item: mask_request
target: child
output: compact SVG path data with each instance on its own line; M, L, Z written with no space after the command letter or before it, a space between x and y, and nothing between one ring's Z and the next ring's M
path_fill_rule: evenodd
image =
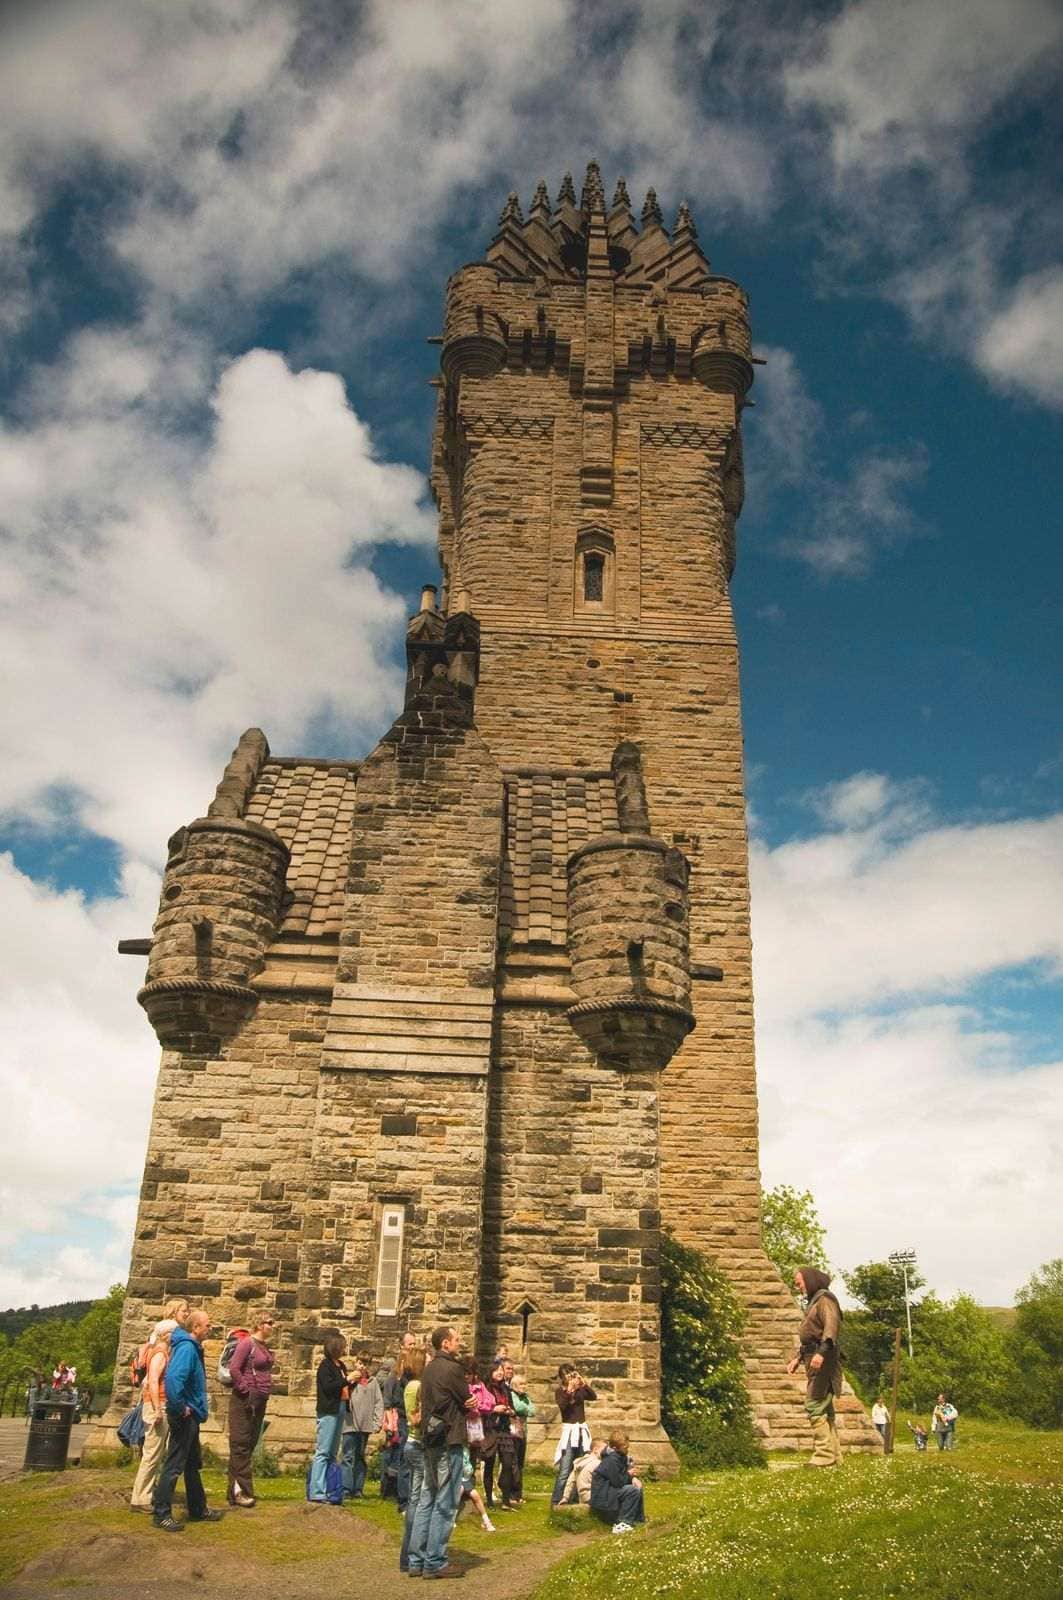
M511 1427L515 1441L518 1476L518 1480L522 1485L527 1445L527 1425L535 1417L536 1407L528 1395L524 1375L514 1371L511 1363L507 1361L505 1369L516 1415L512 1421ZM516 1504L522 1504L523 1500L518 1500Z
M928 1443L928 1433L921 1423L917 1423L914 1427L909 1420L906 1425L913 1435L915 1442L915 1447L917 1451L926 1451Z
M489 1517L483 1501L475 1486L475 1472L469 1448L465 1448L463 1455L462 1495L458 1510L467 1501L471 1503L480 1516L481 1524L485 1532L493 1533L497 1530Z

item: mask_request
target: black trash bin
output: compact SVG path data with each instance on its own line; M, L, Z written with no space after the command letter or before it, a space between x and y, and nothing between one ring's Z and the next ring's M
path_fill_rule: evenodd
M77 1407L72 1399L46 1399L35 1404L29 1428L24 1464L25 1471L61 1471L66 1469L72 1425Z

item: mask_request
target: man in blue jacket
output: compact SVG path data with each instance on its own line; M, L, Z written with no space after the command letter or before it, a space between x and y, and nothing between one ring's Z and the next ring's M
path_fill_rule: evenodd
M183 1531L184 1525L172 1516L172 1499L177 1480L183 1473L189 1521L219 1522L225 1513L208 1508L201 1477L200 1425L208 1416L208 1402L202 1342L209 1330L210 1320L204 1311L196 1307L189 1315L186 1328L176 1327L171 1337L171 1352L164 1376L166 1407L169 1424L169 1440L167 1453L153 1496L153 1518L155 1526L169 1532Z

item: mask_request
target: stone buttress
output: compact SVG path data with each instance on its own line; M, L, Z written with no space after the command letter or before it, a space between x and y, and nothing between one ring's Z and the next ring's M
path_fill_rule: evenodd
M757 1423L769 1448L807 1445L799 1381L784 1374L799 1322L792 1298L761 1250L748 887L737 646L728 590L743 490L740 417L753 376L747 302L739 285L712 273L685 205L669 234L652 190L636 224L622 179L609 205L594 162L579 198L567 177L554 206L540 183L526 218L511 195L485 260L459 269L447 286L431 479L440 511L441 604L430 586L408 630L405 707L364 762L273 756L258 729L242 736L207 814L173 835L153 937L123 945L150 958L140 999L163 1047L121 1342L123 1359L169 1296L204 1300L220 1328L267 1304L279 1316L279 1391L271 1406L271 1446L299 1457L312 1439L313 1379L322 1327L338 1324L353 1345L383 1354L404 1330L454 1321L485 1356L505 1342L527 1373L540 1410L532 1448L550 1456L556 1364L574 1358L599 1391L595 1428L626 1424L639 1459L669 1470L675 1458L660 1426L660 1241L662 1225L720 1260L750 1313L745 1354ZM847 1448L881 1448L855 1397L845 1398L839 1422ZM99 1439L108 1440L127 1400L123 1363Z

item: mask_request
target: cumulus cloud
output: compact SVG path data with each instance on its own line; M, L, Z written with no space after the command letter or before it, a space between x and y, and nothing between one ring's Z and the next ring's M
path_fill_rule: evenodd
M984 122L1000 102L1015 94L1030 78L1050 78L1052 58L1063 44L1063 15L1053 0L1015 0L1005 8L995 0L938 0L930 7L917 0L866 0L845 6L814 35L807 53L790 63L783 77L791 104L814 107L829 116L832 153L838 177L863 186L869 177L917 164L931 168L937 181L966 187L962 136Z
M5 1110L0 1126L0 1240L4 1262L0 1275L0 1304L50 1303L79 1293L94 1294L125 1275L133 1220L129 1198L111 1192L137 1185L146 1141L158 1051L134 997L143 972L114 955L117 938L151 926L158 898L159 876L145 866L127 865L118 895L90 904L77 892L61 893L27 878L5 853L0 858L0 1012L4 1019L5 1047L0 1062L0 1090ZM73 1241L86 1215L99 1225L105 1254L101 1262ZM40 1237L55 1235L56 1251L40 1248ZM21 1240L25 1259L16 1261L13 1248Z
M843 282L858 278L905 309L918 333L970 359L990 380L1055 406L1060 403L1055 329L1050 327L1041 363L1027 363L1019 353L1030 325L1052 314L1051 272L1057 270L1060 203L1053 150L1059 135L1052 93L1063 56L1063 11L1051 0L1018 0L1004 8L992 0L947 0L929 7L916 0L866 0L844 6L809 31L781 73L790 113L812 123L811 158L830 186L838 212L822 235ZM1003 141L995 164L977 159L986 139L1025 118L1020 157L1007 157ZM1016 261L1027 276L1016 284Z
M0 192L6 195L9 239L23 235L75 161L97 162L122 181L124 198L104 223L105 239L155 296L208 308L266 294L300 274L331 266L389 283L408 275L459 202L488 177L546 172L554 179L583 152L623 159L631 177L700 195L712 204L762 211L773 189L773 147L722 92L705 102L700 75L720 44L723 7L676 3L597 17L571 0L446 0L373 0L355 14L339 4L300 8L272 0L157 0L132 11L114 0L91 2L26 9L12 29L0 71L0 96L11 132L0 149Z
M1020 1012L1001 1010L983 998L982 987L991 977L1022 972L1032 994L1051 995L1063 978L1063 816L969 826L936 822L923 787L865 771L810 797L822 824L820 831L772 848L756 843L751 859L758 1058L764 1180L810 1186L821 1205L833 1259L845 1267L912 1243L936 1288L946 1293L964 1289L1005 1304L1033 1267L1058 1252L1057 1187L1063 1144L1063 1061L1041 1059Z
M810 392L792 351L779 347L766 347L757 383L757 406L749 423L750 445L749 499L752 515L764 517L774 512L773 522L787 526L777 545L780 551L803 562L824 578L865 576L880 555L898 548L924 528L911 500L925 477L929 458L921 445L889 449L874 446L853 451L843 475L828 470L824 454L825 414ZM781 500L786 508L780 515L773 507ZM874 420L864 414L861 425L869 426Z
M1063 267L1025 277L999 311L989 319L981 334L975 351L982 371L1003 387L1024 390L1050 405L1063 408Z
M374 542L431 542L435 531L419 472L381 460L334 374L291 370L277 353L253 349L223 370L213 390L201 390L209 365L188 352L172 363L167 345L123 330L83 333L37 393L29 419L0 433L0 518L8 546L0 603L0 660L10 693L0 765L0 812L46 814L49 794L73 795L77 819L134 857L152 862L176 822L201 812L236 733L258 720L281 749L316 722L351 749L384 719L399 690L391 654L403 612L402 600L382 587L366 564ZM212 426L204 433L178 424L182 387L186 403L209 401Z

